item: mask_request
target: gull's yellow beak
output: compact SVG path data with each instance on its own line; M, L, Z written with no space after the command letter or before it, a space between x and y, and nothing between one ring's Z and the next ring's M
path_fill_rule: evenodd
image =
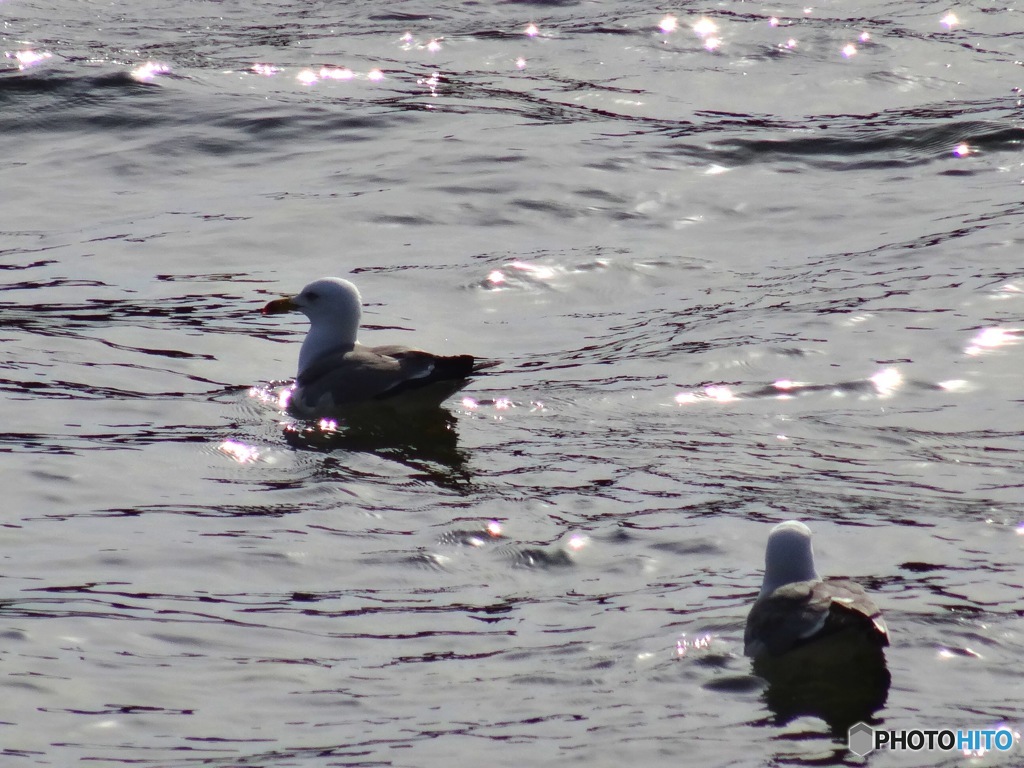
M279 314L297 310L297 306L290 297L269 301L263 308L261 312L263 315L274 314Z

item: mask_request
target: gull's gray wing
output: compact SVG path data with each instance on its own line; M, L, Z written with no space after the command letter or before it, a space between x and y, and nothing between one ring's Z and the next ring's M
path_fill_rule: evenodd
M362 405L389 403L406 396L417 399L419 405L438 404L465 384L467 378L476 371L474 358L469 355L445 357L397 346L369 347L357 345L324 354L298 376L290 407L299 415L313 417L321 416L333 410Z
M880 611L863 589L856 583L839 579L829 579L822 581L809 581L787 584L775 590L772 594L757 600L748 615L744 638L746 655L755 657L766 655L778 656L815 639L842 634L881 646L888 644L888 632Z

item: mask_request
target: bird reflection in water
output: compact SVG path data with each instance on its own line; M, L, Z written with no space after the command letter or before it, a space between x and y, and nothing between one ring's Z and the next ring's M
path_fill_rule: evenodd
M872 716L886 704L891 679L882 648L865 643L851 649L848 639L823 639L780 657L765 656L754 660L752 672L767 682L763 700L773 714L776 725L784 725L801 716L817 717L824 721L836 737L845 739L850 726L858 722L872 722Z
M449 489L459 490L471 482L471 474L467 466L467 454L458 447L457 418L445 408L440 407L409 413L400 413L386 409L364 409L337 419L322 419L318 421L288 421L283 428L285 440L293 448L326 452L340 450L368 452L402 464L416 471L418 479Z

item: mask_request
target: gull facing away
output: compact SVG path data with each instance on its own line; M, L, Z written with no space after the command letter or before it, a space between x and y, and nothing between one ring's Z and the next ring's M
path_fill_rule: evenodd
M766 566L761 590L748 616L744 638L744 653L756 659L780 657L802 648L829 646L829 653L845 653L846 646L879 650L888 644L888 630L879 610L859 584L839 579L823 580L817 573L814 562L810 529L799 521L788 521L776 525L769 534L766 551Z
M470 377L497 363L490 361L480 361L470 355L440 356L400 346L369 347L359 344L356 339L361 317L361 297L356 287L348 280L327 276L308 284L296 296L270 301L262 310L264 315L300 311L310 320L310 328L299 352L298 371L288 408L295 416L308 419L329 418L362 406L382 406L399 411L434 407L467 384Z

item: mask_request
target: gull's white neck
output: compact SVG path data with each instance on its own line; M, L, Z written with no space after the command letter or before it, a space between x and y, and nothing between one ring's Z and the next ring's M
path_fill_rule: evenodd
M300 349L298 360L298 373L300 374L306 370L319 358L325 354L343 348L353 348L357 340L355 331L349 332L336 326L325 326L321 324L312 324Z
M337 351L354 347L361 318L361 298L357 288L349 281L334 277L326 277L309 283L301 292L290 300L288 308L300 311L309 319L310 327L299 352L298 375L302 375L324 355Z
M776 526L770 534L766 551L766 567L759 598L769 595L780 587L791 583L807 581L819 581L820 577L815 568L810 531L803 523L792 521Z

